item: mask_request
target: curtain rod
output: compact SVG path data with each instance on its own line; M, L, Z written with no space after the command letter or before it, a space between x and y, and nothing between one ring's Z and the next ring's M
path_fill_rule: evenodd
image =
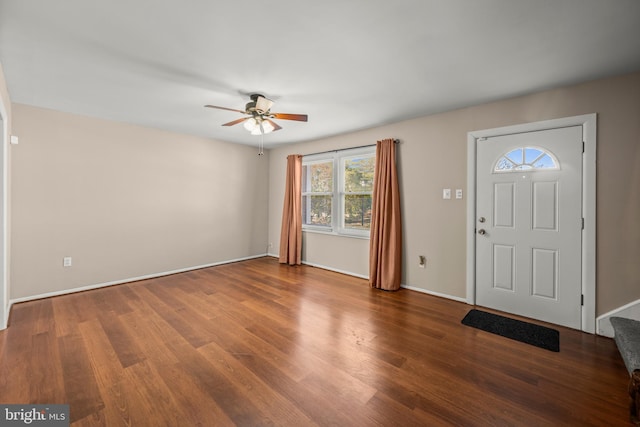
M325 151L321 152L311 153L307 154L303 154L303 156L309 156L322 154L338 152L343 151L352 150L360 148L374 147L378 144L370 144L368 145L363 145L359 146L340 149L330 150ZM393 139L395 144L399 144L401 142L397 139Z

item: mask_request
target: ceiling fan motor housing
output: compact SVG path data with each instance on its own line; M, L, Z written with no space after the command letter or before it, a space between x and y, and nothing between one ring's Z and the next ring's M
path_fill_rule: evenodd
M274 131L282 128L270 119L279 119L299 121L307 122L307 114L274 113L270 112L274 102L263 95L258 93L250 94L251 101L246 104L244 111L231 108L211 105L205 105L205 107L219 109L236 112L250 116L249 120L245 117L224 124L221 126L232 126L253 119L257 123L261 123L266 122L268 126Z
M250 114L256 111L256 102L254 101L250 102L248 102L245 107L245 110L247 114Z

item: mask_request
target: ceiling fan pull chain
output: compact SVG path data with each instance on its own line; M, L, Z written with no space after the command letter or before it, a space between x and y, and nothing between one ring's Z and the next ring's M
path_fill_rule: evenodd
M222 124L222 126L233 126L244 122L244 127L253 135L269 133L283 128L271 119L279 119L306 122L309 117L305 114L275 113L271 112L273 101L259 94L250 94L251 102L247 103L244 111L220 106L208 105L204 107L241 113L247 116ZM263 142L261 142L259 150L259 155L263 155Z
M262 124L262 122L260 122L261 134L260 132L261 137L258 155L260 156L264 155L264 150L263 152L264 144L264 130Z

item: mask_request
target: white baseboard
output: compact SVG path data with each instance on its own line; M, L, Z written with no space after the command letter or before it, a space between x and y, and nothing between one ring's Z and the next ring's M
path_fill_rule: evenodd
M597 327L597 334L613 338L614 334L613 328L610 321L610 317L620 317L632 319L640 321L640 300L637 300L602 315L596 319Z
M163 272L108 282L69 289L25 297L13 299L9 301L9 308L12 304L23 302L46 298L90 290L127 283L155 278L196 270L226 264L252 259L259 258L266 256L268 254L260 254L258 255L223 261L202 265L189 267Z
M107 282L59 291L52 292L9 300L8 306L6 314L5 325L7 325L11 308L13 304L46 298L73 293L144 280L171 275L226 264L267 256L276 258L280 255L269 253L266 253L257 255L190 267L146 275ZM456 301L460 302L467 303L467 299L424 289L404 284L400 284L402 288ZM368 280L368 275L364 275L319 264L303 261L302 263L305 265L364 279Z
M343 274L360 278L364 279L368 279L368 275L364 275L334 268L318 264L302 261L302 264L327 270Z
M0 319L4 323L0 324L0 330L3 330L7 328L8 326L9 316L12 304L10 300L9 302L8 300L4 315L4 319Z
M402 284L401 287L404 288L415 291L423 293L430 295L439 297L456 301L465 303L466 305L467 301L466 298L463 298L450 295L437 292L431 291L425 289L407 285Z
M450 295L427 290L420 288L404 284L401 284L401 288L405 288L406 289L423 293L430 295L465 303L467 303L466 298L457 297ZM363 275L351 272L333 268L318 264L303 261L302 263L306 265L340 273L368 280L368 275Z

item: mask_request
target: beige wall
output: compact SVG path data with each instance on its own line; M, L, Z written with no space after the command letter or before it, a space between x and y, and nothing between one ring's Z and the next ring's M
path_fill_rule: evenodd
M17 299L158 273L258 255L267 252L268 156L258 157L255 148L42 109L18 104L13 104L13 132L20 137L20 145L13 146L12 197L13 233L11 271L11 299ZM67 269L62 266L64 256L73 257L73 266Z
M581 84L420 118L349 134L272 150L270 160L270 182L269 241L274 243L273 253L278 253L286 154L303 154L369 144L388 137L401 139L398 149L403 210L404 248L403 284L460 298L466 298L466 250L465 246L466 200L442 200L442 188L464 188L466 197L466 166L467 132L471 131L590 113L598 113L597 182L597 315L602 314L640 298L640 134L640 72L628 75ZM368 241L332 236L305 233L303 237L304 261L360 275L368 275ZM418 255L427 256L427 269L418 268Z
M263 159L257 156L253 148L14 104L10 121L21 144L10 147L12 154L11 298L16 299L261 254L269 241L275 245L268 252L278 253L286 154L302 154L369 144L386 137L400 138L399 161L403 206L405 262L403 284L460 298L465 298L465 246L466 200L441 200L441 188L466 189L466 135L470 131L589 113L598 113L598 157L597 314L602 314L639 298L640 207L640 72L401 122L359 132L271 150ZM368 273L368 240L304 233L304 261L364 276ZM62 268L62 257L72 255L74 266ZM418 268L418 255L427 256L427 269ZM2 102L9 103L5 87L0 83Z

